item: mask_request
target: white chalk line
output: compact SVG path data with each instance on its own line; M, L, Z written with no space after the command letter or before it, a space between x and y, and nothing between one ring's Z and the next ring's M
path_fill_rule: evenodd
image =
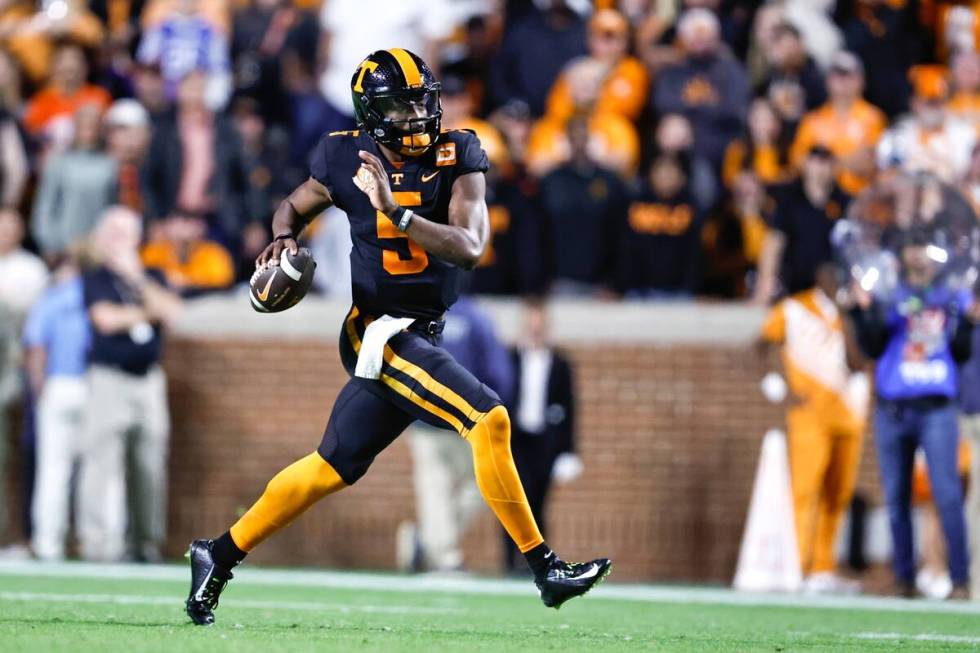
M607 581L590 593L589 600L626 600L646 602L765 607L809 608L920 613L941 613L980 615L980 602L915 600L866 596L850 597L791 594L738 592L725 588L666 586L642 584L611 583ZM290 570L257 568L246 564L236 570L235 585L289 586L385 592L465 594L534 597L538 593L530 580L495 579L472 576L402 575L387 573L342 572L305 569ZM0 576L63 578L108 580L186 582L188 578L187 566L182 565L101 564L77 562L45 563L34 561L0 561Z
M850 635L851 638L866 640L907 641L939 642L946 643L956 643L980 645L980 637L976 636L966 636L950 635L935 633L921 633L913 634L882 632L858 632Z
M231 602L235 608L250 608L266 610L291 610L340 613L421 614L463 613L466 609L455 607L402 606L389 606L286 601L267 601L236 598ZM92 593L80 594L0 591L0 601L22 602L103 604L183 607L182 599L177 597L102 594Z

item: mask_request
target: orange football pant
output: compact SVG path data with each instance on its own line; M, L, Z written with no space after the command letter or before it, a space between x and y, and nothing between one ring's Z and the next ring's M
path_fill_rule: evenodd
M828 417L827 411L804 406L790 409L788 417L788 451L799 554L803 575L835 571L834 545L838 528L853 494L863 443L863 425L857 420L835 420Z

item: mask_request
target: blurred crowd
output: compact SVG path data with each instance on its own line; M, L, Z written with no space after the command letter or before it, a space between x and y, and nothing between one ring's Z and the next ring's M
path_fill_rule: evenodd
M368 51L398 45L422 54L442 81L443 126L476 130L492 162L489 195L493 241L473 279L473 291L494 294L554 293L626 298L753 297L761 302L811 286L815 266L830 256L827 234L848 203L884 170L927 172L962 190L972 206L980 183L980 156L973 155L980 110L980 58L976 51L980 20L975 3L934 0L857 0L836 2L696 0L279 0L7 1L0 5L0 201L25 221L26 246L52 267L88 233L103 208L117 202L142 214L146 223L143 259L185 296L229 287L248 278L252 261L267 239L269 215L287 192L307 176L307 154L324 132L354 128L349 87L351 74ZM321 279L321 292L343 294L349 234L334 211L307 233L317 255L339 273ZM807 212L827 218L815 224L798 216Z

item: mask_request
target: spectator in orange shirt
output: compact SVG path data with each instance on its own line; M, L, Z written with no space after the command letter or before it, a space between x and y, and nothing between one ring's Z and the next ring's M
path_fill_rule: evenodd
M980 128L980 54L971 51L956 55L952 62L951 70L952 84L952 95L947 105L949 114Z
M85 53L79 45L67 42L58 47L54 55L50 81L47 86L33 96L28 103L23 119L24 124L28 131L36 136L52 136L56 133L63 133L60 128L70 124L77 109L86 104L94 104L104 111L111 104L112 98L104 88L87 83L89 69ZM56 138L55 145L66 146L71 139L70 127L64 131L65 138Z
M224 247L206 238L207 223L202 215L179 209L166 218L156 238L143 248L141 258L146 267L159 269L165 274L168 285L185 297L227 288L233 283L235 270L232 258Z
M726 150L722 171L722 178L726 187L731 188L734 184L737 176L744 172L755 175L761 182L768 185L786 181L788 174L788 152L782 140L781 125L779 118L769 101L763 98L758 98L750 105L747 122L747 137L732 141Z
M617 114L631 121L636 121L642 112L649 83L648 74L640 61L628 54L630 38L630 27L625 17L614 9L603 9L594 14L588 25L589 31L588 39L589 51L588 59L601 63L605 69L600 93L595 106L596 112ZM565 121L575 112L575 104L572 99L570 85L564 71L552 88L546 104L546 116Z
M28 0L8 0L0 4L0 46L15 57L28 78L38 85L48 77L56 40L67 40L94 49L102 42L104 30L100 21L88 8L85 0L68 0L64 3L32 2Z
M575 62L564 70L563 76L568 82L570 98L575 108L574 116L586 118L589 130L589 154L597 163L626 177L632 176L636 170L639 157L639 139L635 128L631 122L616 113L604 113L596 110L605 77L605 65L593 59L584 58ZM536 123L530 135L527 154L528 170L541 178L556 167L568 161L571 156L571 147L568 140L566 126L569 121L546 116Z
M838 183L845 192L854 195L868 184L875 171L874 148L886 125L885 115L861 97L864 81L864 69L859 59L851 53L842 50L833 57L828 76L829 100L824 106L805 115L801 123L791 150L791 162L798 168L814 146L826 147L834 154L838 168Z

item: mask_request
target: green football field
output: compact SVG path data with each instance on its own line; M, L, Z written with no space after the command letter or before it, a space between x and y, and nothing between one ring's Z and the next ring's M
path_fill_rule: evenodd
M723 590L606 583L558 611L543 609L528 582L489 579L347 573L300 570L284 571L242 567L222 598L217 625L208 629L191 626L181 611L187 575L183 566L112 566L0 562L0 652L182 651L383 651L459 651L528 652L539 651L959 651L980 649L980 605L865 598L841 599L746 595Z

